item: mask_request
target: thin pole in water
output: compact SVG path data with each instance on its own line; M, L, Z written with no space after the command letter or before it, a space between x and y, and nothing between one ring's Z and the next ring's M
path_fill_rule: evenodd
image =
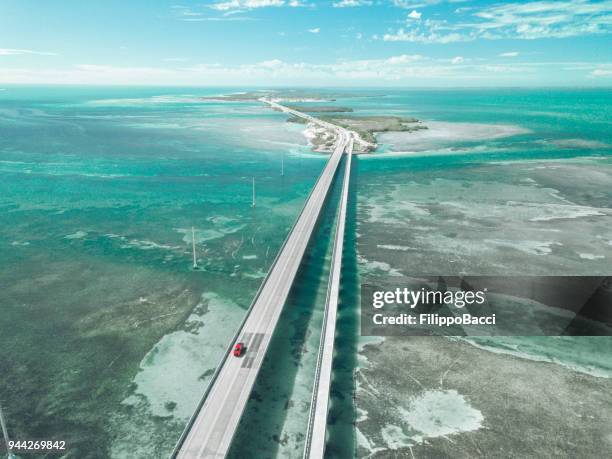
M196 253L195 240L195 230L193 226L192 227L192 242L193 262L193 268L196 269L198 268L197 261Z
M9 446L9 438L5 420L3 415L1 405L0 407L0 425L3 435L6 446L6 447L9 459L16 457L12 454L12 450Z
M255 208L256 206L256 202L255 185L255 179L253 176L252 183L252 207Z

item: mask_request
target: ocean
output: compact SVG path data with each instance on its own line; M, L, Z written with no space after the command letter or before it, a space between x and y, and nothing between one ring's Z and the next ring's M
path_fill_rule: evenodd
M71 447L68 457L166 457L171 451L324 164L326 156L311 151L301 126L257 102L201 99L237 91L224 88L43 87L7 86L0 94L0 402L14 438L65 439ZM430 128L416 133L381 133L378 152L360 156L354 164L338 338L337 386L333 394L331 455L359 451L354 427L353 376L359 369L360 348L356 317L360 282L420 274L608 274L612 252L612 162L611 89L331 90L318 89L321 94L334 92L335 104L353 109L355 115L415 116ZM260 431L241 430L231 455L238 457L255 450L262 456L301 457L323 303L334 214L332 205L326 211L274 339L274 353L269 355L242 423L259 425ZM484 352L510 350L523 359L554 361L565 368L609 378L612 370L604 355L611 345L571 344L554 345L526 340L521 342L474 342ZM192 269L192 227L200 270ZM254 179L256 206L251 206Z

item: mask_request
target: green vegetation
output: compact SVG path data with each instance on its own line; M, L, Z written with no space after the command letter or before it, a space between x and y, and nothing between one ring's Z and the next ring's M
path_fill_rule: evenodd
M381 132L410 132L420 130L427 129L427 126L421 123L418 119L409 117L389 116L339 116L325 115L319 117L320 119L357 132L364 140L372 143L376 143L375 134ZM307 124L306 120L302 118L292 116L286 121L296 123Z
M353 109L348 107L334 106L329 105L325 106L320 105L318 106L306 106L308 105L300 106L293 106L289 105L288 107L294 110L297 110L306 113L334 113L353 112Z

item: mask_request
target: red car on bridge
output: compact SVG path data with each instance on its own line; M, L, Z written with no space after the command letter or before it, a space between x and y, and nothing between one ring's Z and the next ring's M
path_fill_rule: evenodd
M244 353L245 349L244 343L242 342L238 342L234 347L233 351L233 355L237 357L239 357Z

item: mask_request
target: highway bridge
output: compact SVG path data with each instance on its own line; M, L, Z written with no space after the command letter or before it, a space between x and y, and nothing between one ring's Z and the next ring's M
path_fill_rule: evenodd
M226 456L265 356L273 334L333 182L344 152L352 154L353 140L357 137L355 133L266 99L261 100L274 108L303 118L336 133L336 145L294 225L266 276L233 340L229 344L226 353L216 371L194 415L190 420L171 457L182 459L205 458L221 458ZM316 382L314 386L328 391L331 374L331 362L332 342L331 352L327 346L323 360L320 355L316 373L325 377L322 384ZM334 278L335 306L329 307L330 299L329 290L326 308L326 318L334 317L334 325L326 327L326 335L335 332L335 311L339 286L339 266ZM312 417L310 424L326 422L328 397L319 394L314 403L325 402L319 409L320 413L316 418ZM308 436L317 442L317 451L324 445L325 427L317 425L318 429ZM235 342L243 342L246 348L245 356L237 359L230 354ZM336 237L334 252L341 251ZM345 174L345 185L348 190L349 174ZM346 200L344 189L342 199Z

